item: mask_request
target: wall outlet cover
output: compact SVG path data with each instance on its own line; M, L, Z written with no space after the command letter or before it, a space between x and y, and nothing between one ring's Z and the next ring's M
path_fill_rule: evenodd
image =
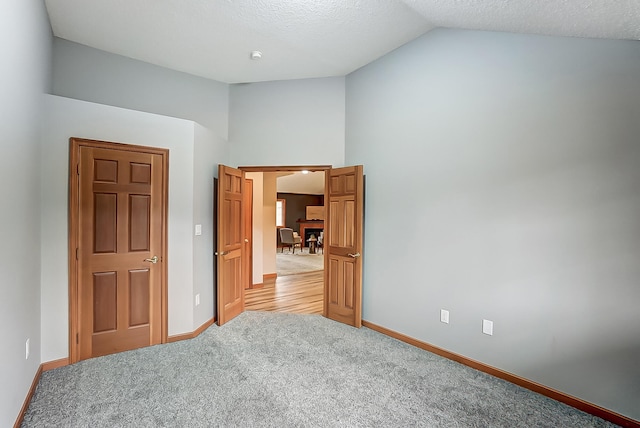
M443 323L449 323L449 311L444 309L442 309L441 312L440 321Z
M493 322L489 320L483 319L483 323L482 328L483 333L489 335L493 335Z

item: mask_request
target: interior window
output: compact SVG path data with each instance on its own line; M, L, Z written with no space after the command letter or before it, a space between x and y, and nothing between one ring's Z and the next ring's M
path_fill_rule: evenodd
M276 202L276 227L284 227L285 225L285 213L286 203L285 199L277 199Z

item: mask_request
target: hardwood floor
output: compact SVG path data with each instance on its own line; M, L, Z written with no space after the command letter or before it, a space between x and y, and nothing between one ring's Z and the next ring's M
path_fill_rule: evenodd
M245 290L245 310L252 310L310 314L322 314L323 310L324 271L305 273L279 277L272 281L265 283L263 288Z

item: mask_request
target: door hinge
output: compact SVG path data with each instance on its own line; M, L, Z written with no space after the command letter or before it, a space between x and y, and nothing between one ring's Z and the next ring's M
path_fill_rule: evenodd
M80 249L76 248L76 260L80 260L78 258L79 250Z
M79 335L77 332L76 337L76 344L79 344Z
M77 175L81 174L79 172L79 164L77 164L76 167Z

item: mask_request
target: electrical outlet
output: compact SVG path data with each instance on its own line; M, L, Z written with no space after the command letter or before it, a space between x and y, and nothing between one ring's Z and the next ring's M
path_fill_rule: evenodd
M493 335L493 322L489 320L483 319L483 323L482 328L483 333L489 335Z
M195 304L197 307L200 303L200 295L199 293L195 295Z
M440 320L443 323L449 323L449 311L444 309L441 309Z
M202 235L202 226L200 224L196 224L195 227L195 235L198 236Z
M28 359L30 354L30 339L27 339L25 345L25 359Z

